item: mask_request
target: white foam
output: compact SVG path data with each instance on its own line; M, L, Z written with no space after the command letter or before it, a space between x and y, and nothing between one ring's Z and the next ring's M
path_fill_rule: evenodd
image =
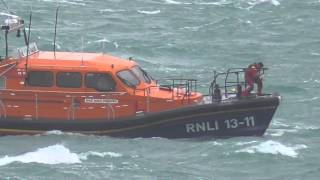
M187 2L183 2L172 0L165 0L166 5L167 4L182 5L180 4L187 5L195 4L198 5L215 5L219 6L224 5L232 3L225 0L223 0L215 2L197 2L191 3Z
M165 3L170 4L182 4L184 3L172 0L165 0Z
M100 39L95 41L93 41L97 43L104 42L109 43L111 41L105 38L102 38L104 39Z
M319 127L315 126L308 126L303 123L298 123L293 127L297 130L316 130L320 129Z
M278 137L282 136L286 133L290 133L297 132L297 130L295 129L269 129L266 134L271 136Z
M310 102L318 100L320 97L314 97L310 98L306 98L301 100L296 101L299 102Z
M102 152L88 151L90 152L83 153L82 152L79 156L81 160L86 160L91 156L100 157L104 158L102 157L108 156L112 158L121 157L122 157L122 154L113 152Z
M218 146L222 146L223 144L219 142L214 141L213 144L213 145Z
M94 41L88 41L87 44L98 43L110 43L111 41L105 38L101 38L103 39L99 39Z
M126 10L120 9L102 9L98 11L102 13L105 12L122 12Z
M254 5L253 6L265 3L269 3L275 6L279 6L280 4L281 3L277 0L253 0L247 3L250 5Z
M298 152L297 151L301 149L306 149L307 147L307 146L302 144L298 145L290 146L286 146L280 143L275 141L269 140L270 141L263 142L257 145L252 146L239 150L236 151L236 153L248 153L252 154L257 153L271 154L276 155L281 155L290 157L295 158L298 156Z
M311 52L311 55L316 56L320 56L320 53L315 52Z
M151 15L158 14L161 12L160 10L150 11L137 10L139 11L136 11L142 14L147 14Z
M27 163L32 163L51 164L49 165L56 164L71 164L80 163L85 160L88 160L91 156L95 157L99 157L104 158L102 157L108 156L112 158L121 157L122 157L122 154L113 152L102 152L90 151L83 153L78 154L76 153L71 152L69 149L64 146L60 144L50 146L46 147L37 149L36 151L25 153L21 155L13 156L5 156L1 158L0 159L0 166L3 166L14 162Z
M68 164L81 163L81 161L76 153L72 153L69 149L63 146L64 145L56 144L58 145L54 145L43 148L40 148L33 152L29 152L21 155L15 156L7 156L0 158L0 166L2 166L15 162L27 163L31 163L54 164Z
M114 45L116 49L117 47L118 49L119 45L117 42L113 42L113 46Z
M52 131L48 131L43 134L39 134L42 135L61 135L76 136L86 136L86 135L78 133L65 132L58 130L50 130ZM37 134L36 136L38 136Z
M240 142L236 143L237 146L241 146L255 143L258 141L249 141L247 142Z
M83 3L83 0L76 0L72 1L64 0L42 0L40 1L47 2L60 3L64 4L68 4L81 6L85 6L87 4Z
M45 132L45 135L62 135L65 133L59 130L52 130L50 131Z
M222 1L212 2L199 2L194 4L203 5L213 5L220 6L229 4L232 2L228 2L225 0L220 0Z
M275 118L277 119L274 119L272 124L275 126L282 127L289 127L291 126L280 121L286 121L283 119Z

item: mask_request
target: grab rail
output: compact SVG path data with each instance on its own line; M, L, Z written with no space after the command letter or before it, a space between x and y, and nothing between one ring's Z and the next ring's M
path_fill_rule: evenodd
M245 89L247 87L247 83L245 79L245 72L249 69L247 68L229 68L226 72L222 72L218 73L215 71L214 72L214 78L210 85L209 90L209 95L214 96L214 89L216 86L220 89L221 87L224 91L223 93L226 98L228 98L229 95L234 94L238 94L238 96L240 92L238 92L240 89L241 91L243 84ZM267 69L268 68L260 68L260 75L263 75ZM224 84L222 88L218 83L218 80L221 79L222 79L223 84ZM230 80L232 75L235 75L235 80Z
M189 102L192 92L196 92L197 90L197 81L196 79L178 78L165 78L167 79L158 80L157 83L159 83L159 81L171 81L171 83L169 84L160 84L160 87L169 88L171 91L172 89L172 98L173 100L175 96L173 95L176 95L176 97L181 94L183 95L183 102L186 97L188 102ZM176 89L176 92L174 92L174 89ZM179 90L185 90L181 92Z
M98 94L105 95L123 95L127 93L128 92L80 92L64 91L52 91L36 90L24 90L8 89L1 89L0 91L2 92L6 91L17 92L26 92L43 93L49 93L66 94L96 94L100 95Z

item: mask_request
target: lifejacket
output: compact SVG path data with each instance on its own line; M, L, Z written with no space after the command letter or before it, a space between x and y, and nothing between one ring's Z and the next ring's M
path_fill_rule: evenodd
M245 75L245 77L247 81L252 80L254 80L258 74L258 70L256 62L255 64L250 64L246 70Z

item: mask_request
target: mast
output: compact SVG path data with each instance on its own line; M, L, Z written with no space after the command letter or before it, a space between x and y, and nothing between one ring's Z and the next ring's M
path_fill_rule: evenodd
M5 31L5 59L9 58L8 57L8 28L6 28Z
M29 20L29 25L28 29L29 29L27 41L27 53L25 67L25 72L27 75L28 70L28 66L29 52L30 38L31 31L32 17L32 10L31 8ZM26 83L25 84L26 86Z
M54 57L56 57L56 40L57 28L58 18L59 6L57 6L56 11L55 25L54 38L53 50L54 52Z

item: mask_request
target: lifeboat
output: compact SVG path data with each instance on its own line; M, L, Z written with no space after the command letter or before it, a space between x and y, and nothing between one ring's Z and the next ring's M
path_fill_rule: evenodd
M76 133L128 138L145 137L184 138L203 137L262 136L268 127L279 104L280 96L276 94L265 94L258 96L254 92L247 96L241 96L241 88L247 85L243 79L246 68L234 68L222 73L215 73L208 95L197 92L197 81L193 79L166 79L162 81L157 81L144 70L132 59L123 59L104 54L94 53L55 52L39 51L36 43L31 43L22 18L10 14L0 13L0 19L4 22L0 29L4 33L5 49L1 49L2 56L0 66L0 135L30 135L39 134L54 130ZM11 32L23 37L24 47L15 49L9 52L9 39ZM9 55L12 51L16 55Z

